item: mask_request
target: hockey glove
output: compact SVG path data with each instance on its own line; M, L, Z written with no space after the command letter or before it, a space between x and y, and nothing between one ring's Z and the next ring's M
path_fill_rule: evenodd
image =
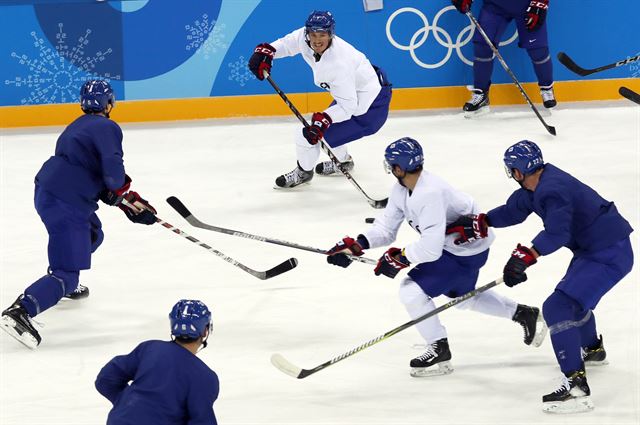
M364 249L368 249L369 245L368 241L364 235L359 235L357 240L347 236L337 243L334 247L327 251L327 262L334 265L345 268L349 266L353 262L346 254L357 256L362 256L364 253Z
M317 112L312 115L311 124L309 127L304 127L302 130L303 135L310 145L314 145L318 143L318 141L322 139L326 130L332 123L332 119L327 113L323 112Z
M478 215L474 215L462 216L448 226L446 230L447 235L455 233L461 235L453 241L455 245L465 244L480 239L488 237L488 224L486 214L482 213Z
M452 3L460 13L466 14L471 8L471 7L473 0L452 0Z
M125 214L129 220L135 223L149 225L154 224L157 220L155 215L157 212L153 206L151 205L136 192L131 191L124 195L124 202L119 205L119 207Z
M381 275L381 274L393 279L397 275L399 271L409 266L410 264L407 258L403 255L403 251L398 248L393 247L388 249L385 253L379 260L374 270L374 274L377 276Z
M526 10L524 18L526 27L529 31L534 31L540 28L543 24L545 20L548 7L548 0L531 0L527 9Z
M276 49L268 43L260 43L254 50L254 52L250 58L248 66L251 72L260 80L264 80L264 71L270 74L272 63Z
M125 174L125 181L122 187L115 190L110 190L104 189L99 195L99 199L103 202L108 205L114 206L118 206L121 202L124 194L129 191L130 185L132 181L130 177Z
M504 281L507 286L512 287L527 280L527 276L525 272L526 269L537 262L534 252L530 249L520 244L519 243L512 253L510 258L504 267L503 274Z

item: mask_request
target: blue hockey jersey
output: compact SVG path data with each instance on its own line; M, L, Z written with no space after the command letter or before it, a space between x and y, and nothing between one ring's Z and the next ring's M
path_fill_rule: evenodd
M596 191L564 171L550 164L546 164L534 193L522 188L514 192L505 204L486 213L492 227L506 227L523 222L532 212L536 213L544 222L544 229L531 241L540 255L547 255L564 246L577 254L597 251L610 246L628 236L633 230L629 223L619 214L615 205L601 197Z
M117 123L101 115L86 114L78 118L67 127L59 137L56 144L55 155L51 157L45 162L36 176L35 183L56 197L82 210L90 212L97 210L98 194L105 189L114 190L120 188L125 182L125 171L123 161L122 141L123 137L122 132Z
M108 416L107 425L139 425L143 424L166 425L217 425L213 405L219 394L219 383L217 375L201 360L185 348L174 342L152 340L141 343L129 354L115 357L105 365L99 373L95 383L96 389L114 404Z
M523 16L530 3L530 0L484 0L484 7L493 12L499 14L506 14L510 16L515 17L521 15Z

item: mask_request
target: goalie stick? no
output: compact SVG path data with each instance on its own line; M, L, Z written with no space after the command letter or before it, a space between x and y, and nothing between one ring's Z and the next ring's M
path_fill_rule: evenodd
M296 267L298 263L296 258L291 258L268 270L264 271L258 271L248 267L232 258L191 236L167 222L157 217L156 218L156 222L176 234L206 249L222 259L250 274L262 280L265 280L277 276L290 270ZM125 200L121 203L132 209L137 210L138 208Z
M574 62L567 54L563 52L559 52L557 56L558 60L566 67L573 72L581 76L587 76L595 73L614 68L626 65L633 62L640 60L640 55L628 58L614 63L591 69L586 69L581 67Z
M298 379L302 379L328 367L386 339L404 330L445 310L469 299L498 285L503 282L503 278L499 278L460 297L456 298L445 304L421 316L395 328L357 347L342 354L311 369L303 369L295 365L289 361L280 354L273 354L271 358L271 363L279 370L288 375Z
M240 237L274 244L321 254L326 255L326 251L321 249L302 245L277 239L274 239L247 233L219 227L204 223L195 217L185 205L175 196L171 196L165 201L173 208L190 224L195 227ZM369 258L346 255L353 261L360 262L373 265L377 264L377 261Z
M320 139L319 143L322 149L329 157L334 164L339 170L356 188L367 200L370 206L377 209L385 208L388 202L388 198L380 200L376 200L370 197L361 187L344 167L327 145L324 139ZM275 82L265 69L264 74L265 77L285 103L305 127L310 127L310 125Z

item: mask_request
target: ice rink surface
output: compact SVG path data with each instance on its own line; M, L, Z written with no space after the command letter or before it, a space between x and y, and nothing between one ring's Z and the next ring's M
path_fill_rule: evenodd
M412 328L301 381L285 375L270 365L270 356L277 351L302 368L314 367L410 320L397 297L399 280L373 276L372 267L354 262L348 270L328 265L323 256L190 227L164 200L171 195L179 196L199 219L218 226L327 249L346 234L355 236L369 226L363 220L376 214L344 177L315 177L311 184L286 192L272 189L275 177L295 167L292 133L301 130L294 117L178 123L123 125L126 168L135 189L158 209L158 216L250 267L265 270L292 256L300 260L297 269L263 282L158 225L146 227L130 223L118 209L102 206L99 211L106 241L94 255L92 269L81 273L80 281L91 288L91 297L81 301L63 301L38 317L43 343L31 352L2 332L0 336L0 424L103 424L111 405L92 386L97 372L112 356L128 352L145 339L169 339L167 312L181 298L201 298L213 311L214 329L210 346L199 356L220 375L221 391L214 408L220 424L363 424L636 424L640 422L640 299L638 266L605 297L596 310L598 330L603 334L610 365L587 370L595 411L585 414L558 416L541 413L541 396L558 388L560 373L548 338L538 350L522 344L522 329L513 322L453 308L440 314L448 331L455 371L452 375L418 379L409 376L408 360L422 353L419 334ZM456 111L393 113L379 134L350 144L356 167L352 175L373 198L385 198L395 180L381 168L385 145L405 135L418 139L426 150L426 168L474 196L485 211L500 204L518 187L505 176L501 159L505 148L524 138L539 143L547 161L569 171L615 203L634 228L634 249L638 255L640 172L640 107L623 102L562 105L546 120L557 127L558 137L549 136L528 108L500 109L475 120L466 120ZM33 207L33 176L52 153L60 128L3 131L0 146L0 301L3 309L46 270L46 232ZM522 303L540 306L564 273L571 255L566 248L542 259L528 271L529 281L514 288L500 286L494 289ZM481 271L479 286L497 278L516 243L529 243L542 226L533 214L523 225L499 230L487 264ZM418 237L405 224L395 245L401 247ZM377 248L365 254L375 259L385 250Z

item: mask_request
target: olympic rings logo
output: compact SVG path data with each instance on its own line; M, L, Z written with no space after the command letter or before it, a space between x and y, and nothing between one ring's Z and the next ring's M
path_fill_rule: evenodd
M422 68L431 69L439 68L449 60L454 50L455 50L461 61L470 66L473 66L473 62L465 57L461 49L471 41L475 30L475 28L472 22L459 33L454 44L450 34L444 29L438 26L438 21L445 12L452 10L456 10L454 6L447 6L439 11L435 16L432 24L430 25L428 19L420 10L410 7L401 8L395 11L388 19L386 25L386 35L390 43L399 50L409 51L414 62ZM391 34L390 29L393 22L396 17L404 12L410 12L415 14L423 21L423 27L418 29L413 35L408 45L403 45L397 42ZM436 41L442 46L448 49L446 54L443 59L436 63L431 64L422 62L417 56L415 50L422 46L428 38L432 29ZM516 40L518 35L516 30L509 39L499 43L499 46L507 45Z

